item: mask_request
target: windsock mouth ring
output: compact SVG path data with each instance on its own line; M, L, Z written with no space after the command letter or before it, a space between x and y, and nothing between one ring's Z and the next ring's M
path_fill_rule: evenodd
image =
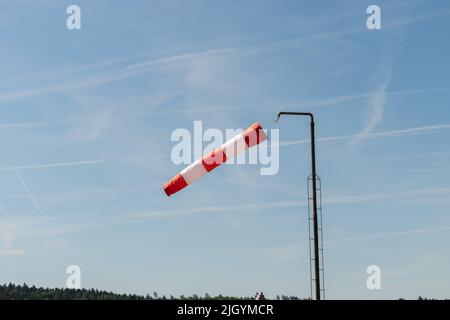
M248 148L250 148L256 145L257 145L267 139L267 137L260 123L256 122L243 132L243 134L244 140Z

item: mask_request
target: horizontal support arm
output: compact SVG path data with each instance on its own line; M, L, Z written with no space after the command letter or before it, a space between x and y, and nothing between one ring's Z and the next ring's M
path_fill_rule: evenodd
M293 115L306 116L310 117L311 121L311 123L314 123L314 117L312 113L304 112L279 112L277 116L276 122L277 121L278 121L282 115Z

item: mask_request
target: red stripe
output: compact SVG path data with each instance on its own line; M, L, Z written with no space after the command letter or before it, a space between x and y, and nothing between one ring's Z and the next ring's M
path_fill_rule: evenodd
M225 153L221 147L217 148L213 151L206 155L202 157L202 163L207 172L209 172L216 168L218 166L223 163L227 160L227 157Z
M181 174L177 174L176 176L172 178L169 182L165 184L163 188L168 197L169 196L179 191L184 188L188 185L185 180Z
M262 127L258 121L257 123L255 123L247 129L242 133L244 140L248 148L252 147L260 143L265 140L267 139L266 135L263 130Z

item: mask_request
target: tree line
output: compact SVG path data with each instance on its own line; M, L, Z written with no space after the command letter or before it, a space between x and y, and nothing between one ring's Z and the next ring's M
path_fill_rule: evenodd
M170 300L245 300L252 300L256 297L240 297L217 295L219 296L212 296L207 293L203 296L196 295L188 296L182 295L178 297L171 295L170 296L160 295L156 292L152 294L143 295L131 294L121 294L95 289L79 289L57 288L46 288L33 286L29 286L26 284L18 285L10 283L11 284L6 284L0 285L0 300ZM293 296L278 295L276 300L300 300L300 298Z

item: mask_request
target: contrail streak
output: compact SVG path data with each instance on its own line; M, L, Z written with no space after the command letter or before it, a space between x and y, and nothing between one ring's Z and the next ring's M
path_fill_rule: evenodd
M28 196L34 205L38 212L38 213L42 215L42 211L41 208L27 186L19 172L15 166L12 167L20 181L24 188ZM51 229L53 229L53 226L50 221L47 221L47 222Z
M367 138L383 138L401 136L406 136L425 133L431 131L446 129L450 129L450 124L441 124L439 125L434 125L418 127L388 131L374 132L367 134ZM335 136L319 138L315 141L320 142L325 142L343 140L348 140L356 137L360 134L352 134L354 135L349 135ZM291 141L283 142L279 144L280 147L285 146L296 145L301 144L305 144L310 142L310 140L297 140Z
M15 170L31 169L52 168L64 167L73 166L85 165L96 164L101 164L107 162L103 160L88 160L86 161L67 162L59 163L42 164L34 165L23 166L11 167L0 167L0 170L11 170L12 168Z
M12 166L14 167L12 167L24 188L26 192L36 208L39 212L40 213L42 213L42 211L40 207L31 193L29 189L25 183L22 177L18 171L16 167Z
M0 256L11 255L16 256L20 256L25 254L26 253L25 250L19 249L12 249L8 250L0 250Z
M439 227L437 228L431 228L423 229L409 230L389 233L369 235L370 236L365 236L350 238L344 238L327 241L324 243L332 244L344 242L348 242L368 240L375 240L379 239L395 237L413 235L424 234L428 233L443 232L450 231L450 227Z

